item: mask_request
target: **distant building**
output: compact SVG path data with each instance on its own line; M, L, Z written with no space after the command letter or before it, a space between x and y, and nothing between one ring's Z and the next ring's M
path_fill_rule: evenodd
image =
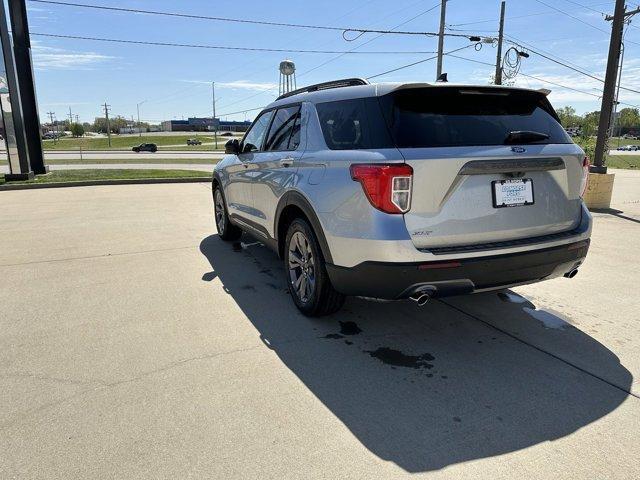
M218 131L237 131L241 132L246 131L251 124L249 121L226 121L209 117L202 118L196 117L192 117L185 120L171 120L162 122L162 130L171 132L182 131L213 131L217 128Z
M118 133L121 134L131 134L146 133L147 131L148 130L144 127L138 127L126 126L128 127L123 127L119 128Z

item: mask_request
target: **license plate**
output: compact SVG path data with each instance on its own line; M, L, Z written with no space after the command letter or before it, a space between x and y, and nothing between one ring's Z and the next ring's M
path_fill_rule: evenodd
M534 204L533 184L531 179L507 179L507 180L492 181L493 205L496 208L513 207L530 205Z

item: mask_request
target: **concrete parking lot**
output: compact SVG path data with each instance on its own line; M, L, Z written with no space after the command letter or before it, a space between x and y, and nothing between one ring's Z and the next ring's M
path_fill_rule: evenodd
M640 172L618 171L612 210L596 213L591 253L577 278L555 280L510 291L433 301L421 309L412 302L391 303L349 298L342 312L316 321L299 315L287 295L282 265L270 251L246 237L241 245L224 244L215 234L209 185L195 184L92 187L0 192L0 478L330 478L502 478L631 479L640 477L640 293Z

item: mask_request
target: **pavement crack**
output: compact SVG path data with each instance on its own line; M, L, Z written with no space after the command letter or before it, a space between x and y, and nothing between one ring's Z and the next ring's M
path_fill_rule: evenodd
M192 362L202 360L207 360L226 355L251 351L263 347L263 345L259 344L251 347L201 355L178 360L148 371L134 377L104 384L105 387L113 387L128 383L132 383L143 379L150 376L176 368L180 367Z
M19 378L27 378L69 385L104 385L106 384L100 381L96 381L88 380L88 381L65 378L56 377L45 375L41 375L33 373L27 372L17 372L13 373L0 375L0 379Z
M438 299L439 302L466 316L475 320L515 340L555 359L610 386L627 394L633 397L640 399L640 395L632 392L598 375L593 373L586 369L570 361L531 343L472 314L441 299Z
M153 249L129 252L109 253L94 255L74 257L70 257L58 259L50 259L27 262L8 264L0 264L0 267L8 267L29 265L50 263L54 263L70 261L92 259L114 257L143 254L175 251L198 248L198 245L192 245L190 246L176 247L161 249Z

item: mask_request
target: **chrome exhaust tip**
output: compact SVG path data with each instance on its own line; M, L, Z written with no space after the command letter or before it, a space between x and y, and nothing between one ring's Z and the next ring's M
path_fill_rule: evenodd
M577 275L578 271L577 267L576 269L572 269L571 271L565 273L564 276L566 278L573 278Z
M423 294L419 296L415 299L415 300L418 306L422 307L423 306L427 304L431 298L432 297L428 294Z
M425 305L432 299L434 295L437 290L435 287L427 286L429 287L424 287L420 288L409 298L417 303L417 305L421 307Z

